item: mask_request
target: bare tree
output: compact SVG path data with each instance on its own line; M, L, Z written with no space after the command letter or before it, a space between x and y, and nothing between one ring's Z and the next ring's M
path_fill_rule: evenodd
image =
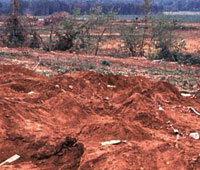
M12 15L17 17L18 16L19 8L19 0L12 0Z
M25 42L27 39L27 32L24 25L19 16L18 10L19 12L19 0L12 0L12 12L10 16L5 23L5 29L3 35L2 34L4 45L6 45L8 47L18 47L23 46Z
M144 14L145 18L144 21L143 34L142 41L140 49L140 55L143 56L144 56L144 49L145 43L147 36L148 23L149 19L149 15L151 8L151 0L144 0L144 4L140 6L142 7L141 8L144 10Z

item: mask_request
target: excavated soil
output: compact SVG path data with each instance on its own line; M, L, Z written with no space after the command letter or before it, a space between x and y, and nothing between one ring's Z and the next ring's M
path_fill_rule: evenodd
M192 132L196 132L200 133L200 117L193 112L187 107L191 107L200 112L200 98L196 97L183 97L175 87L165 81L152 82L148 79L143 77L105 75L95 72L80 72L73 74L58 75L52 78L49 78L19 66L0 65L0 72L0 153L0 162L2 162L15 154L21 155L20 159L12 163L4 165L0 169L5 170L97 170L196 170L200 169L200 142L188 136ZM123 140L123 142L117 145L112 145L102 146L101 142L111 140ZM179 135L174 133L173 128L179 130Z

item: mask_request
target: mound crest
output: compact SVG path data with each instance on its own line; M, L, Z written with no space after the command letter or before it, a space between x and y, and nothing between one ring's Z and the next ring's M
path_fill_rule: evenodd
M194 114L187 112L187 106L195 107L195 109L200 110L200 105L198 99L186 98L181 96L178 90L173 86L166 82L153 82L143 77L130 77L110 75L105 75L94 72L81 72L74 74L59 75L52 78L45 77L27 69L17 66L6 66L2 65L0 68L0 128L1 139L0 140L1 162L16 154L21 155L20 159L9 165L5 165L1 168L8 169L61 169L84 170L92 169L96 170L105 168L110 170L135 169L141 168L146 169L180 169L197 168L199 164L199 155L200 145L189 137L189 133L193 131L198 132L200 127L199 118ZM110 140L121 140L126 141L118 145L101 146L101 142ZM180 140L176 141L176 134L173 133L173 128L179 129L181 136Z

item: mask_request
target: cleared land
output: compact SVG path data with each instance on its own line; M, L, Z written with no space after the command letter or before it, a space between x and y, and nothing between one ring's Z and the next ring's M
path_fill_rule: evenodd
M200 123L198 114L200 110L200 66L181 65L173 62L157 61L150 61L144 58L117 58L106 56L80 55L60 51L48 52L26 48L0 48L0 128L0 146L0 163L17 153L20 157L16 162L4 165L0 169L7 170L98 170L106 169L111 170L139 170L164 169L168 170L177 169L198 170L200 166L200 142L189 136L193 132L200 133ZM186 31L182 30L180 34L184 35L189 51L198 54L199 47L197 41L199 41L196 30ZM101 146L101 142L110 140L124 140L118 145ZM191 95L188 97L182 97L182 93Z

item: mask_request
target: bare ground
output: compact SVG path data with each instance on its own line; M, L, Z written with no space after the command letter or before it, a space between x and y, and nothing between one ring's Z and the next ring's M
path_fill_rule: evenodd
M0 60L0 112L1 116L0 121L0 142L1 162L15 154L20 154L20 159L13 163L0 167L5 170L13 169L34 170L71 170L75 169L84 170L130 170L177 169L198 170L200 166L200 142L188 136L192 132L200 132L200 126L199 117L188 107L192 107L200 113L199 82L200 71L198 66L186 66L160 61L149 61L143 58L130 58L124 59L70 54L66 52L46 52L28 49L12 49L2 48ZM101 141L116 140L126 140L118 145L101 146ZM184 91L191 93L192 97L183 97L179 91ZM101 65L103 60L109 61L110 66ZM173 128L178 129L179 135L175 134ZM59 72L68 72L63 75Z

